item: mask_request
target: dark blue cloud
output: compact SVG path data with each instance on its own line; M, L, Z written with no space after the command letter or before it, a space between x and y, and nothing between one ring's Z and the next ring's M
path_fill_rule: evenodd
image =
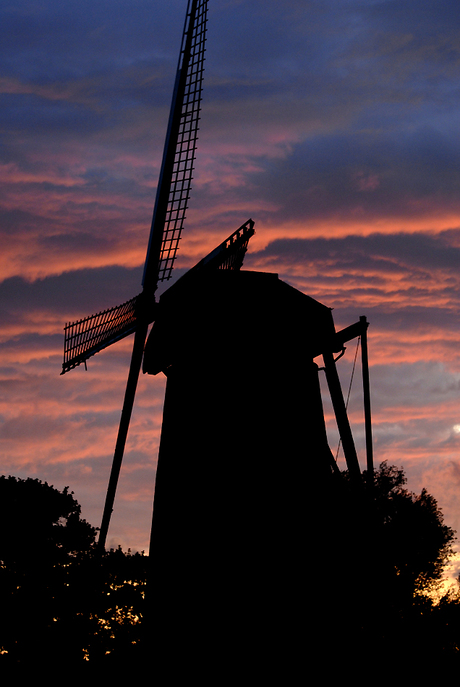
M398 2L398 0L373 0L362 2L355 3L368 16L372 23L387 30L407 31L411 29L416 30L418 35L425 36L437 35L440 29L453 33L460 25L460 19L458 11L458 3L454 0L405 0L405 2Z
M177 45L180 41L184 4L179 0L172 0L166 4L137 0L133 2L126 0L101 0L96 3L89 0L45 0L38 4L20 2L3 6L0 12L1 55L5 74L19 76L42 82L65 78L76 78L116 66L125 66L140 59L165 57L177 61ZM182 18L178 23L170 20L176 13Z
M142 270L117 267L82 270L68 272L62 275L29 282L17 277L5 280L0 285L0 301L2 305L3 317L9 317L4 313L19 313L26 319L30 313L35 311L54 312L64 319L77 311L83 312L81 316L119 304L135 296L141 289Z
M457 274L460 261L460 229L432 234L423 233L375 234L364 236L353 235L339 238L281 239L271 242L263 251L247 254L254 260L269 258L275 261L280 258L284 261L292 261L292 263L333 261L334 267L362 268L366 265L370 265L370 270L378 273L379 269L390 272L404 266L410 269L421 268L431 271L439 269Z
M391 216L402 217L419 213L417 201L428 201L442 213L450 206L459 209L460 189L460 142L458 135L452 139L429 127L424 127L409 133L392 134L370 133L314 137L293 147L293 152L284 158L269 160L258 160L259 169L247 177L250 183L243 193L249 200L251 193L254 198L269 200L279 205L279 212L268 212L272 222L293 218L309 219L341 213L344 219L352 217L358 207L362 218L372 220L378 217Z
M331 307L337 308L334 315L342 324L354 321L363 313L380 332L391 332L396 344L398 337L430 331L434 339L439 339L446 350L450 348L452 361L460 358L456 337L460 336L460 279L458 275L460 260L460 230L452 230L430 235L425 233L375 234L367 236L348 236L340 238L278 239L259 252L248 252L245 262L245 268L259 269L262 265L266 271L281 271L280 277L299 286L310 295Z

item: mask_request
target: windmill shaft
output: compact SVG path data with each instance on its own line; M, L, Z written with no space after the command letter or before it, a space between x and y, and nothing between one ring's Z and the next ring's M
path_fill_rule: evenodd
M135 396L142 359L144 346L147 333L148 324L146 321L139 324L135 334L132 356L121 417L110 477L108 487L98 543L99 548L104 549L110 522L124 452Z

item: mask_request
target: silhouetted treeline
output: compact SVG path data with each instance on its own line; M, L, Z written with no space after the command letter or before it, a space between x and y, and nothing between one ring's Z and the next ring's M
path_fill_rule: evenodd
M460 596L458 587L446 593L442 586L446 566L451 556L455 533L446 523L435 499L424 490L418 495L407 490L404 471L385 462L375 472L371 490L351 482L346 473L334 484L330 495L328 514L324 517L330 541L320 540L321 555L330 557L324 560L325 574L320 588L329 590L315 608L315 619L323 631L322 642L325 636L334 636L332 653L349 669L353 664L353 656L362 668L370 665L382 675L390 676L403 667L414 673L422 669L459 665L460 633Z
M343 473L324 497L324 510L315 514L314 526L308 528L309 538L299 543L308 561L307 605L302 610L303 624L290 633L297 638L297 651L311 667L325 664L330 671L349 673L368 661L383 674L403 664L415 670L421 666L460 667L460 595L457 589L437 596L455 536L453 530L445 524L436 500L424 490L419 496L407 490L403 470L383 463L375 473L372 492L355 485ZM0 667L47 669L63 665L67 669L129 669L147 655L155 663L155 647L142 637L148 556L113 549L100 555L95 546L96 529L81 518L80 506L67 488L61 492L38 480L0 477ZM221 601L216 599L216 619ZM298 608L292 612L299 623ZM267 606L274 601L267 596Z
M147 557L139 553L125 553L120 549L99 553L95 546L96 529L81 518L79 505L67 487L61 492L46 483L33 479L20 480L13 477L0 477L0 513L1 521L0 556L0 664L28 668L58 667L75 668L98 664L108 665L118 655L128 656L134 653L139 641L145 587Z

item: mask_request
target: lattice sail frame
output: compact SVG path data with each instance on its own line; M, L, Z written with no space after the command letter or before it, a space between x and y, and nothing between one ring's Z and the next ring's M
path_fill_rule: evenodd
M241 269L250 238L254 235L254 221L249 219L218 246L184 275L184 277L195 274L197 271L217 269L232 270L236 271Z
M173 169L159 262L158 280L162 281L170 279L177 252L189 200L200 118L205 46L207 3L203 2L197 8L197 13L194 30L192 34L191 54L188 68ZM181 52L181 62L185 48L183 44Z
M137 313L140 300L140 294L124 303L96 314L65 325L64 352L64 358L61 375L74 368L96 353L135 331L137 324Z
M207 0L189 1L176 79L156 200L144 271L143 288L154 292L159 281L164 281L170 279L180 241L190 194L200 118L205 49L207 14Z

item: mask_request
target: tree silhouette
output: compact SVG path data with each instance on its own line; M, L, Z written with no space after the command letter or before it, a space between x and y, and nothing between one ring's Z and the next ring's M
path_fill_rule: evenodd
M0 520L2 524L2 535L0 541L0 560L3 566L12 571L24 574L31 565L36 569L43 565L47 567L68 562L70 558L81 552L89 550L94 543L97 530L81 518L81 508L67 486L61 491L37 479L20 479L13 477L0 476Z
M113 655L129 656L139 642L146 574L146 557L121 550L99 553L94 545L97 530L82 519L80 506L67 487L62 491L35 479L20 480L14 477L0 477L0 512L2 527L0 542L0 664L31 669L64 667L81 668L102 663L106 666Z
M335 500L328 522L330 530L337 533L333 545L338 568L326 577L329 594L318 610L318 617L323 618L321 606L327 610L328 628L334 627L334 636L340 638L337 644L337 654L345 663L359 654L362 661L369 660L380 666L378 671L390 673L405 666L415 670L419 661L432 666L439 661L456 661L459 655L460 633L455 634L453 617L459 618L460 606L454 597L444 599L442 612L433 595L440 587L445 567L451 556L455 532L444 523L444 518L435 498L424 489L417 495L406 488L407 480L403 470L384 462L374 473L373 488L368 490L352 484L345 473L345 486L340 479L335 488ZM443 622L450 614L450 629ZM444 636L445 644L439 638Z
M374 521L376 525L376 537L379 544L381 565L392 593L402 604L403 598L410 602L417 596L432 593L439 587L445 568L453 552L452 545L456 535L453 529L444 524L444 517L435 498L424 489L417 495L405 488L407 481L403 470L384 462L374 474Z

